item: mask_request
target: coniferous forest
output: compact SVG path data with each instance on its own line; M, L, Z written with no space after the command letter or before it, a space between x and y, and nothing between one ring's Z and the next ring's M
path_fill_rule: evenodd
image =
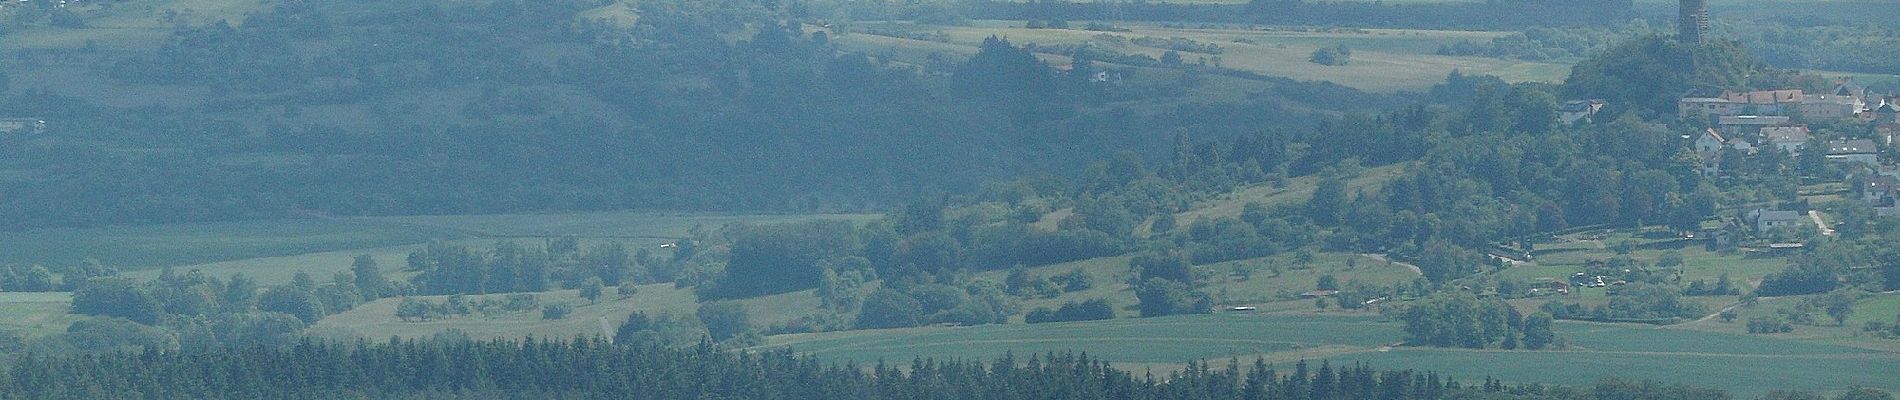
M1084 354L1034 354L991 360L916 360L868 365L834 365L785 352L729 352L707 345L685 348L615 345L599 340L528 340L524 341L446 342L396 340L383 343L304 343L283 347L249 347L209 353L116 353L84 358L25 358L0 381L0 398L42 399L293 398L595 398L730 399L1378 399L1727 399L1725 392L1646 382L1604 381L1591 388L1513 386L1487 379L1460 381L1431 372L1374 369L1370 366L1299 363L1278 367L1259 362L1214 367L1205 362L1191 363L1185 370L1160 376L1120 370Z

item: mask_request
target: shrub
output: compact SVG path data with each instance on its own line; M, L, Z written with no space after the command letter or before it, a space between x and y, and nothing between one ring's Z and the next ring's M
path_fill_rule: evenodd
M573 307L572 305L564 303L556 303L543 306L543 319L550 320L564 319L572 311Z

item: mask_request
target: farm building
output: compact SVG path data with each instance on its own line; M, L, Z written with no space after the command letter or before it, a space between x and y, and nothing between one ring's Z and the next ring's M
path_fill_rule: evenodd
M1339 290L1316 290L1307 292L1301 293L1301 298L1312 298L1329 297L1338 294Z
M1850 163L1856 163L1868 166L1879 166L1877 155L1878 147L1872 140L1864 139L1855 139L1853 140L1839 140L1829 141L1826 159L1831 162Z

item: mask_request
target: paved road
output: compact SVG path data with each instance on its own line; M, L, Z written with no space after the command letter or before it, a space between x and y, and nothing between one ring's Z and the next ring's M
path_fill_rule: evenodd
M1820 233L1826 236L1834 236L1836 231L1828 227L1821 217L1819 212L1815 210L1809 210L1808 215L1816 225Z
M1376 261L1388 262L1407 268L1416 274L1423 275L1421 270L1418 266L1408 263L1391 260L1384 254L1369 253L1359 255L1378 260Z

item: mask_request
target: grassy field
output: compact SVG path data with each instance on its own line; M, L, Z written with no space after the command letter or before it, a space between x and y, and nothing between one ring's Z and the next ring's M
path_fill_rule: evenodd
M1462 41L1484 42L1505 33L1493 32L1379 29L1334 31L1259 30L1237 27L1173 27L1136 23L1121 24L1132 32L1102 32L1066 29L1026 29L1020 21L979 21L969 26L933 26L906 24L876 24L869 27L944 34L951 44L965 47L964 53L990 36L1005 37L1018 44L1052 45L1089 43L1116 51L1159 58L1167 49L1132 44L1134 38L1185 38L1222 47L1221 55L1182 52L1183 59L1191 64L1205 58L1211 63L1218 56L1220 66L1301 80L1325 80L1364 90L1380 92L1423 89L1441 81L1453 70L1476 74L1494 74L1511 81L1559 81L1568 74L1568 65L1475 57L1453 57L1434 54L1438 47ZM1351 64L1341 66L1324 66L1307 61L1314 49L1343 45L1353 50ZM944 43L913 43L938 51L948 49Z
M278 284L290 282L297 272L304 272L319 280L327 280L337 272L350 270L357 255L368 255L377 261L378 266L389 276L402 278L408 275L398 271L406 264L408 253L426 246L421 244L408 245L343 250L281 256L252 258L175 267L175 272L198 270L214 277L225 278L238 273L242 273L262 284ZM139 279L154 279L162 273L162 269L145 269L124 274ZM448 241L452 244L469 246L473 248L485 248L495 242L479 239Z
M602 334L601 321L605 320L612 326L616 326L635 310L652 313L671 312L692 312L696 300L689 290L675 289L671 284L641 285L637 294L627 299L615 299L615 289L608 289L599 303L591 304L579 296L578 290L561 290L534 294L541 304L566 303L576 306L566 318L557 320L544 320L539 309L516 313L488 316L479 314L421 322L403 322L394 315L400 298L387 298L361 305L350 311L326 317L310 328L310 332L333 338L360 338L385 339L394 336L409 338L425 337L450 329L458 329L477 339L536 337L567 338ZM424 296L419 298L439 302L448 296ZM470 296L472 300L491 297L499 299L502 295Z
M299 270L325 280L333 272L347 269L355 255L370 254L387 270L403 265L406 254L422 244L441 239L476 247L488 246L501 239L575 236L590 242L610 239L639 248L688 237L695 226L711 230L730 223L773 223L820 219L839 219L862 222L878 217L869 214L783 215L693 214L642 212L601 212L593 213L298 219L39 230L0 233L0 264L72 265L91 257L140 277L155 277L160 267L171 266L181 272L197 269L222 277L241 271L263 282L283 282Z
M530 236L534 237L557 236L640 238L681 238L690 236L690 232L696 225L710 231L730 223L752 223L759 224L834 219L863 222L878 218L876 214L812 214L756 215L695 213L666 213L635 211L586 213L425 216L368 218L364 220L468 233L480 236L507 237Z
M1891 324L1895 323L1900 317L1900 293L1887 293L1864 298L1855 304L1853 312L1848 319L1847 325L1851 327L1858 327L1866 322L1873 321Z
M1409 282L1419 277L1418 273L1396 263L1389 263L1362 255L1341 253L1315 253L1313 261L1302 266L1291 253L1260 259L1231 261L1198 267L1212 273L1214 277L1204 290L1215 295L1226 293L1226 303L1233 305L1255 305L1291 301L1293 305L1304 309L1313 307L1311 300L1299 301L1299 294L1317 289L1317 282L1321 276L1331 274L1343 288L1353 282L1376 286L1388 286L1396 283ZM1244 277L1231 272L1248 269L1252 277ZM1280 276L1274 276L1270 265L1280 267Z
M1212 315L1021 325L997 325L966 327L935 327L782 335L770 337L765 348L787 347L835 360L869 363L879 360L906 361L913 357L956 358L983 358L999 356L1007 352L1022 354L1072 350L1118 362L1167 364L1184 362L1189 359L1263 355L1324 346L1343 349L1381 346L1398 340L1400 326L1369 317L1325 317L1224 314Z
M22 293L0 293L0 331L18 331L30 337L40 337L63 332L74 322L88 317L69 313L72 294L64 292L38 293Z
M67 229L49 229L15 232L0 232L0 263L63 265L73 265L89 257L125 270L150 269L165 266L179 266L223 261L336 251L350 249L378 248L427 242L432 239L460 237L455 233L420 227L315 219L295 219L208 223L175 224Z
M608 288L598 303L590 303L579 296L578 290L559 290L534 294L541 304L565 303L577 306L567 318L556 320L544 320L539 309L523 312L493 315L478 314L421 322L403 322L394 315L401 298L388 298L366 303L346 312L328 316L311 327L311 332L331 338L355 338L386 339L392 336L411 338L427 337L450 329L461 330L476 339L538 337L566 338L603 334L601 324L603 320L610 326L618 326L632 313L691 315L697 308L697 298L690 288L676 288L670 283L639 285L637 293L627 298L617 298L615 288ZM789 321L818 311L821 305L812 290L737 300L747 311L753 325L760 328ZM447 296L419 296L418 298L438 302L444 301ZM504 297L497 295L469 296L472 300Z
M1310 175L1287 180L1286 184L1278 187L1263 184L1242 188L1230 193L1196 203L1188 211L1176 214L1176 220L1186 224L1201 218L1238 217L1248 203L1258 202L1269 206L1308 201L1317 185L1319 177ZM1385 183L1402 176L1408 165L1400 164L1365 169L1361 174L1347 181L1347 193L1365 190L1372 193Z
M1245 363L1259 356L1279 365L1302 359L1342 362L1364 361L1383 369L1409 368L1436 370L1466 382L1490 376L1509 381L1578 385L1613 376L1653 379L1725 388L1746 397L1781 388L1834 390L1856 385L1894 389L1900 385L1890 378L1900 373L1900 354L1763 337L1656 328L1651 326L1560 322L1556 328L1574 347L1564 351L1489 351L1388 347L1401 339L1400 324L1369 317L1302 314L1225 314L1049 324L883 330L773 336L766 348L789 348L832 360L873 363L879 360L902 362L914 357L971 358L1055 351L1083 351L1126 368L1176 368L1189 359L1210 359L1219 363L1234 357Z
M1268 310L1308 310L1314 307L1311 300L1299 300L1299 293L1314 290L1320 275L1333 274L1340 285L1357 282L1373 285L1386 285L1414 280L1418 275L1405 267L1380 261L1361 255L1345 253L1315 253L1313 261L1301 266L1292 254L1282 254L1269 257L1224 262L1195 266L1196 274L1208 277L1204 291L1216 297L1216 306L1249 305ZM1030 275L1044 278L1079 269L1093 278L1094 285L1090 289L1064 293L1052 298L1031 298L1022 300L1022 312L1010 318L1013 323L1021 323L1026 313L1040 307L1055 309L1066 303L1104 298L1117 307L1117 317L1136 317L1138 300L1127 282L1131 273L1128 267L1129 255L1086 260L1029 268ZM1008 271L990 271L978 275L979 278L1000 282L1007 276ZM1270 265L1280 266L1281 274L1275 276ZM1249 271L1252 276L1244 277L1235 273L1242 270Z

